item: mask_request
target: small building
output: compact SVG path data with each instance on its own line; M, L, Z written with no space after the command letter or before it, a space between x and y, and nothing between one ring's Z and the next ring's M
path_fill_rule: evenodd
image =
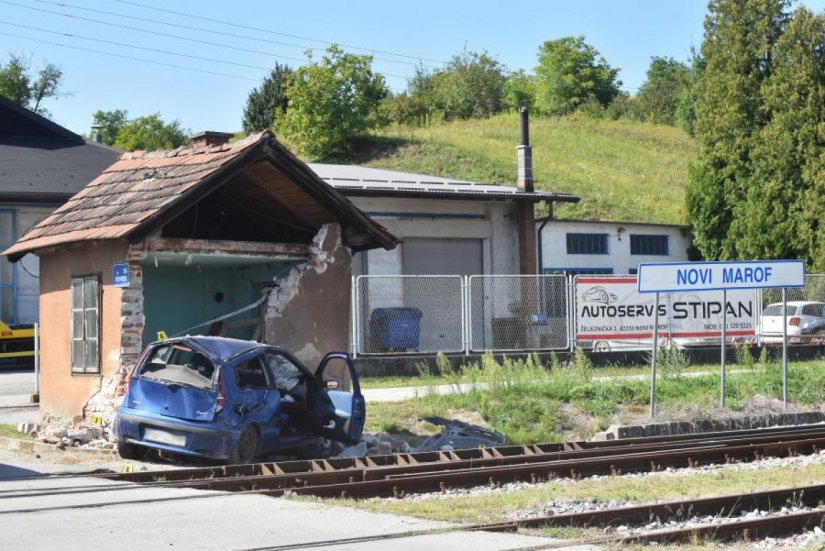
M655 262L676 262L689 260L692 241L689 226L630 222L542 219L537 222L537 229L541 270L545 274L635 274L640 263Z
M214 334L249 338L283 345L312 367L329 350L346 350L349 340L351 253L380 247L392 249L397 240L316 175L265 131L227 145L228 134L207 132L196 136L195 147L168 151L127 153L5 252L12 262L32 252L41 257L40 316L42 321L41 374L41 409L47 414L69 419L81 413L109 420L124 391L126 379L143 346L165 334Z
M79 191L119 157L119 152L105 145L88 140L5 98L0 95L0 250L7 248L28 230ZM39 265L37 256L29 255L12 265L5 257L0 257L0 320L11 325L27 325L38 321Z

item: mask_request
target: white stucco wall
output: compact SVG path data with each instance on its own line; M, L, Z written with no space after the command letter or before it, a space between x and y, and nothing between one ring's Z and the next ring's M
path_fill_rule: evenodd
M557 220L551 220L544 227L541 238L542 256L542 269L573 268L611 268L614 274L626 274L643 262L667 262L684 261L688 259L688 248L692 245L688 229L682 226L612 222ZM567 233L607 234L608 254L567 254ZM630 247L631 235L668 235L668 255L631 255ZM542 224L538 222L537 230Z
M513 203L501 201L467 201L395 198L376 198L352 197L351 201L359 208L367 213L402 241L401 245L390 251L376 249L368 252L367 271L368 275L402 275L404 240L406 238L433 238L482 239L484 274L517 274L519 270L518 237ZM451 215L473 215L479 218L452 218ZM415 216L404 216L410 212Z

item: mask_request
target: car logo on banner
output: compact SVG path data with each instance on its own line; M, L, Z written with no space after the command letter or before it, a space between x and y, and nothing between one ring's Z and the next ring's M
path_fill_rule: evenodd
M618 298L616 294L608 292L603 286L597 286L591 288L583 293L584 300L588 302L597 302L605 304L611 304L616 302Z

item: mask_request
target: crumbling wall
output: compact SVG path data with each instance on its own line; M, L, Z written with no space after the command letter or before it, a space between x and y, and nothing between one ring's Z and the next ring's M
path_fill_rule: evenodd
M120 360L119 368L108 378L101 378L99 390L90 397L83 407L83 415L86 421L100 420L103 427L109 427L125 394L128 376L138 359L142 349L142 336L145 320L143 309L143 269L140 262L147 254L142 248L131 245L127 255L127 262L129 266L129 287L123 288L121 293Z
M348 351L351 292L351 251L342 244L340 225L328 224L322 227L313 239L307 262L297 265L283 278L277 281L268 301L265 319L265 342L283 347L293 353L311 369L315 368L320 360L329 351Z

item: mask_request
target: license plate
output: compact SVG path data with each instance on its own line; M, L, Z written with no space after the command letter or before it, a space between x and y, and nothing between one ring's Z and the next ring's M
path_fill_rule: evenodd
M163 430L151 428L146 428L144 432L144 440L175 446L184 446L186 442L186 438L185 435L177 434Z

